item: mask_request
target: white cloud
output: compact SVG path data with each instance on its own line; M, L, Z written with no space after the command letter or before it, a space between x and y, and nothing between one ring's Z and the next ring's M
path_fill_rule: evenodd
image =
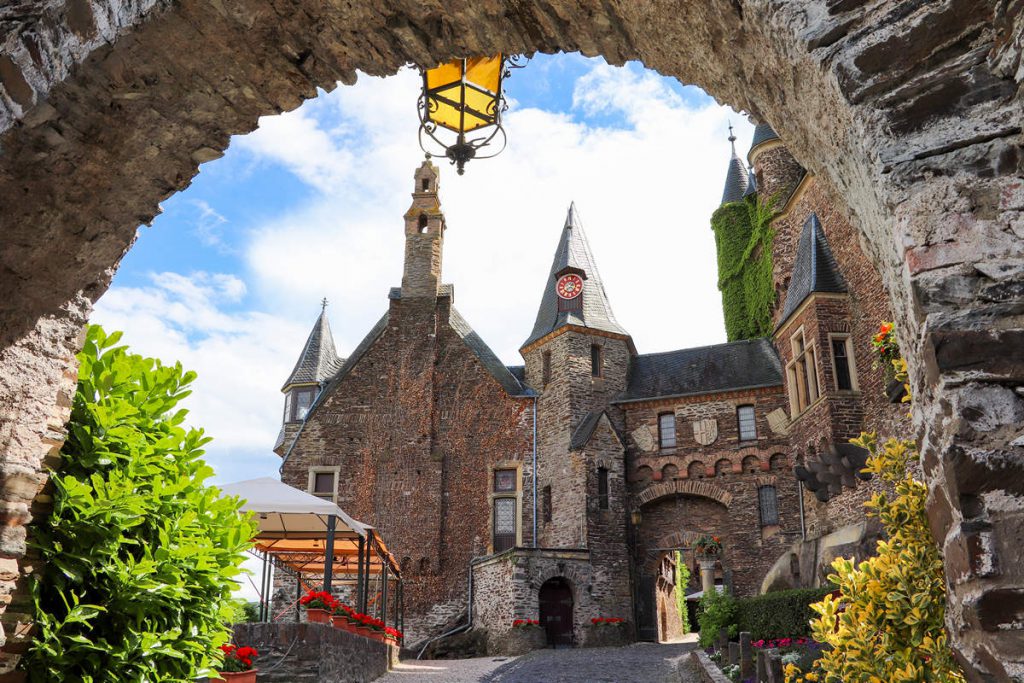
M599 65L577 80L573 94L574 112L557 112L515 107L505 117L509 148L497 159L472 161L461 178L442 159L442 200L448 221L444 258L445 280L456 284L456 305L506 362L519 363L518 346L529 334L568 202L576 200L616 314L644 352L724 341L713 238L708 221L720 198L728 152L726 121L732 119L742 139L749 140L751 128L744 118L716 105L693 107L654 73ZM386 307L387 288L401 283L402 215L408 206L413 171L423 157L415 141L418 76L407 70L389 79L362 78L355 86L326 95L304 122L309 139L296 145L305 150L326 136L350 140L346 162L358 170L295 213L274 218L255 229L247 253L250 282L275 311L311 323L321 295L333 301L330 314L341 352L350 351ZM269 161L291 164L283 139L247 149ZM596 116L619 125L586 126L579 115ZM530 78L530 67L515 74L516 79ZM260 127L270 135L274 129L265 118Z
M134 352L172 362L180 360L185 368L199 373L185 406L190 412L188 423L203 427L214 440L207 448L207 458L217 471L218 481L225 482L274 473L280 460L271 451L279 427L282 399L278 389L295 361L294 339L307 333L286 319L253 311L230 313L224 307L240 300L246 285L234 275L197 273L187 276L174 273L152 274L150 286L112 288L98 303L92 320L111 330L125 330L124 340Z

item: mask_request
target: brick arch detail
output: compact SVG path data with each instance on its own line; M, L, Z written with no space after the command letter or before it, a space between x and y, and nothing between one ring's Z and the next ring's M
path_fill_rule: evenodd
M529 584L532 590L538 593L545 582L553 578L562 577L569 581L570 585L574 591L590 583L590 572L589 565L585 568L573 563L565 563L562 567L557 564L543 567L536 572L530 579Z
M677 480L670 482L663 482L649 486L639 493L636 497L638 505L642 506L664 497L678 495L686 495L711 499L728 508L731 504L732 494L724 488L706 480Z

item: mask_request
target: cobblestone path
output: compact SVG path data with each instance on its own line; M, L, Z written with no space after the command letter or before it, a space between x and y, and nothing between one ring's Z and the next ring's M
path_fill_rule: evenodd
M541 650L516 658L493 657L459 660L404 662L394 671L380 679L376 683L699 683L700 679L689 663L688 653L696 646L691 642L674 644L641 643L619 648L608 648ZM685 666L680 677L679 663L685 659Z

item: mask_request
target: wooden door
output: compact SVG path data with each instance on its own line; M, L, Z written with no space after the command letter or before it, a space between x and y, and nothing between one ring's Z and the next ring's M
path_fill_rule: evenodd
M648 575L640 575L637 582L637 592L635 596L635 601L637 632L638 640L656 642L658 639L657 612L655 594L655 577Z
M567 580L560 577L556 577L545 582L540 589L539 602L541 624L545 628L548 644L557 647L571 646L573 642L573 600L571 588Z

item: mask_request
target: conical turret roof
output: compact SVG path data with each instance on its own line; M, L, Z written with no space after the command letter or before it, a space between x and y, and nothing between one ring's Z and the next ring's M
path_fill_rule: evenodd
M843 293L848 291L846 284L831 250L818 217L813 211L806 220L799 240L791 278L779 323L780 327L812 293Z
M566 325L574 325L629 336L615 319L585 233L574 203L569 208L554 256L549 276L545 282L542 298L533 329L528 339L524 342L523 347ZM583 278L582 306L573 310L559 310L559 299L556 289L556 280L566 272L575 272Z
M732 133L731 124L729 140L732 147L721 204L724 204L741 200L746 195L749 185L749 179L746 166L736 153L735 144L736 137Z
M333 376L345 361L338 357L330 327L327 319L325 306L315 323L306 341L295 367L282 387L282 391L288 390L288 386L319 383Z
M768 123L758 123L755 127L751 145L748 151L747 158L749 163L753 151L760 145L767 142L780 139L778 135Z

